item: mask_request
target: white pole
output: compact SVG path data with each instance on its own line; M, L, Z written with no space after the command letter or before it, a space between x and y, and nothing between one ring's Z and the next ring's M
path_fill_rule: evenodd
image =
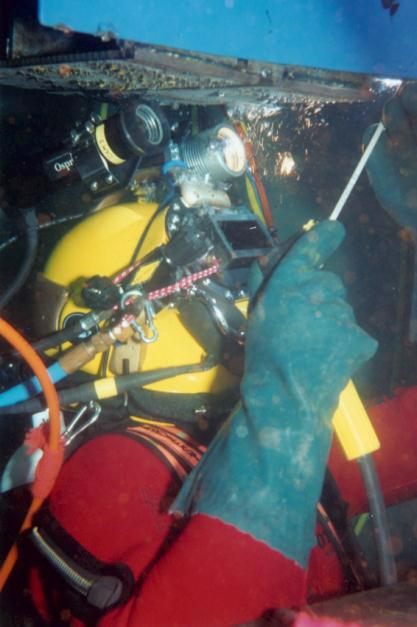
M366 148L353 173L328 219L331 220L337 220L357 181L362 172L380 137L385 128L382 122L379 122Z

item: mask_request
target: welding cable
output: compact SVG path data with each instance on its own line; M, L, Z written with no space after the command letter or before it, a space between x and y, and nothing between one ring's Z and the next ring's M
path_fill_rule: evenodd
M38 243L37 220L35 209L33 208L24 211L24 219L26 238L26 244L24 260L20 267L17 275L14 279L12 283L0 297L0 310L5 307L22 287L26 281L35 262Z
M152 225L159 214L171 203L175 196L175 192L172 190L168 192L168 193L158 206L154 213L147 224L138 241L133 252L130 260L130 264L133 264L138 256L141 249ZM133 277L130 277L130 283L133 279Z
M94 400L102 400L115 397L134 388L141 387L181 375L204 371L214 366L214 360L210 356L201 363L163 368L113 377L100 378L73 388L62 390L58 394L61 405L67 405L75 403L84 403ZM0 408L0 415L9 415L25 413L35 413L44 409L41 399L35 398L17 404L11 407Z
M385 504L380 483L378 478L372 454L364 455L357 459L367 494L375 538L375 543L377 548L380 576L380 584L384 586L395 584L397 581L397 575L395 563L392 555L392 551L388 527L388 523Z
M63 456L60 440L60 429L61 431L59 401L56 390L41 359L26 340L4 320L0 318L0 335L6 339L22 356L35 373L41 385L49 412L49 449L48 454L50 462L51 455L54 461L53 476L44 477L44 483L33 490L33 499L20 529L20 533L29 528L34 514L38 511L53 485L55 478L59 471ZM16 543L14 543L0 569L0 591L2 590L18 558L18 552ZM47 470L51 471L51 465Z
M333 523L325 509L322 502L317 503L317 519L321 526L327 538L331 544L338 558L343 569L345 578L352 584L354 585L356 590L362 590L364 585L364 579L362 573L358 571L358 568L349 555Z

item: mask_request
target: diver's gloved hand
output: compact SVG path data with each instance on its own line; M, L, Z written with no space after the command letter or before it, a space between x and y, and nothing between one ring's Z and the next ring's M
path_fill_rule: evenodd
M367 166L368 176L380 203L403 227L411 227L417 230L417 83L406 83L394 97L384 105L382 120L386 130L381 136L368 161ZM368 143L376 127L374 124L364 134L364 145Z
M367 163L367 170L370 182L380 203L385 209L403 229L407 229L407 239L411 238L416 245L417 239L417 83L405 83L396 95L384 106L383 119L385 130L380 137ZM415 280L411 296L411 307L408 333L410 341L417 342L417 283ZM367 144L375 129L374 125L365 132L364 143ZM417 277L417 257L414 259L414 272Z
M327 221L321 223L297 241L272 273L256 303L248 322L245 373L241 384L242 402L217 435L202 460L186 481L171 511L198 512L218 518L248 533L304 566L314 542L315 508L320 495L331 437L331 421L340 393L356 369L373 355L377 343L357 326L350 306L346 303L343 285L336 276L321 269L322 265L338 247L344 236L344 228L340 223ZM255 267L251 285L254 290L261 276Z

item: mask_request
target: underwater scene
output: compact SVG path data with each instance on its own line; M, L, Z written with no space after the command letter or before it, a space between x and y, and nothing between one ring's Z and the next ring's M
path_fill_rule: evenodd
M155 49L145 48L140 89L133 65L111 56L112 32L102 32L98 51L92 51L90 36L58 31L73 40L65 56L43 63L40 45L53 52L56 37L47 32L42 42L17 37L33 33L23 19L16 31L16 63L0 65L0 415L1 625L179 626L274 625L310 626L417 625L417 456L417 296L415 247L417 227L417 83L343 73L331 75L297 70L273 91L278 66L263 72L261 84L240 85L241 62L213 68L207 56L191 60L169 51L161 68L150 61ZM212 78L190 73L185 63L199 63ZM19 53L31 47L30 62L19 66Z

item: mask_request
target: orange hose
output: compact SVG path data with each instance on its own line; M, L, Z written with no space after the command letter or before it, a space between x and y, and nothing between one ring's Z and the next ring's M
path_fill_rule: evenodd
M38 379L43 391L49 412L50 429L49 430L49 447L52 451L56 451L60 444L60 412L58 395L45 366L39 356L27 341L11 326L7 323L4 319L0 318L0 335L4 337L21 355L32 369ZM0 569L0 591L2 590L17 560L18 556L17 545L15 541ZM31 526L32 519L34 515L41 507L43 500L34 497L21 527L20 533Z

